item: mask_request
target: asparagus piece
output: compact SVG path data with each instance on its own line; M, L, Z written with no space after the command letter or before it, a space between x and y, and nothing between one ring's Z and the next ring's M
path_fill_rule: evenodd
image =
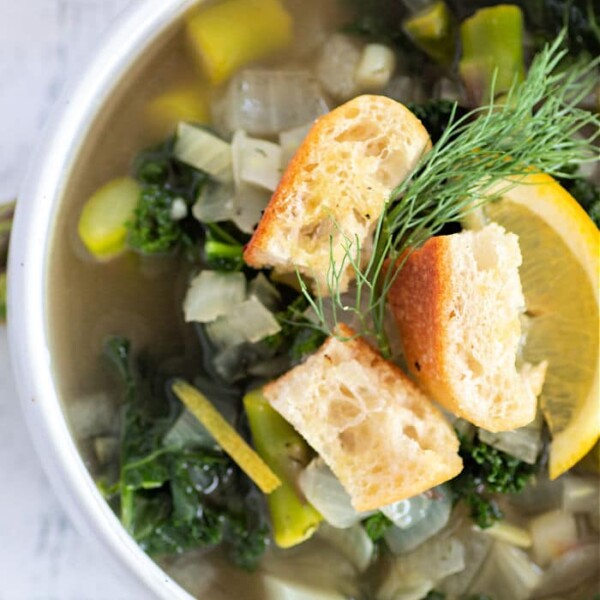
M459 64L459 72L467 91L468 100L472 105L479 106L489 102L491 85L495 76L494 90L496 98L501 98L510 88L515 79L519 82L524 79L525 72L523 54L523 17L521 9L514 5L498 5L488 8L480 9L471 17L462 23L460 30L463 54Z
M268 496L267 500L272 523L274 539L278 547L287 548L298 544L309 538L316 530L322 518L312 505L299 495L295 483L300 472L310 461L310 450L303 438L270 406L260 389L248 393L244 398L244 403L255 449L260 456L279 478L283 484Z
M454 57L456 44L456 35L454 19L446 3L442 0L436 0L403 21L403 28L406 34L412 39L413 43L437 62L448 67L452 62Z

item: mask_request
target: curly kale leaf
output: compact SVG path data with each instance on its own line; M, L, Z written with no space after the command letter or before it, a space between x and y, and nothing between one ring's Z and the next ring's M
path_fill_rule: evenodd
M250 569L258 563L265 549L267 532L256 505L252 506L244 502L252 486L230 458L216 451L210 451L197 447L193 443L172 445L165 445L166 435L181 412L181 406L164 393L164 386L156 388L150 384L150 375L156 371L149 365L138 373L132 369L130 357L130 344L125 338L113 337L106 342L104 350L115 366L125 386L121 423L120 477L111 490L119 496L121 522L145 551L153 555L175 554L190 549L224 542L231 550L232 559L242 567Z
M497 449L477 439L470 440L465 437L461 437L461 443L459 452L463 460L464 468L460 475L450 482L450 486L456 499L464 501L470 508L472 520L481 528L486 528L503 518L503 514L493 497L493 493L502 494L513 494L521 492L536 470L536 467L528 464Z
M371 539L372 541L377 542L381 540L389 529L393 526L393 522L380 512L379 512L369 517L363 521L363 525L367 534Z

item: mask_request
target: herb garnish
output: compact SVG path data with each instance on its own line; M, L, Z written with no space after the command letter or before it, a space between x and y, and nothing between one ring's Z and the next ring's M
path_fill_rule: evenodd
M341 313L351 313L358 323L358 334L373 337L384 356L389 356L390 350L384 327L387 295L410 250L418 247L450 223L462 220L469 212L501 197L509 188L533 170L560 177L570 176L561 169L565 163L577 164L597 160L591 146L600 133L600 118L577 106L594 88L600 58L587 63L577 63L567 72L556 69L568 51L562 48L564 33L534 58L527 79L522 83L515 82L501 102L494 101L457 119L455 105L450 123L430 152L423 157L412 175L394 190L375 228L372 254L364 265L360 241L342 232L342 260L335 260L336 252L331 248L326 290L312 290L297 272L302 290L325 332L333 335ZM341 296L340 277L348 269L355 273L354 293ZM326 295L332 298L332 314L327 313L323 299ZM490 98L495 96L493 82ZM592 133L584 134L588 126Z

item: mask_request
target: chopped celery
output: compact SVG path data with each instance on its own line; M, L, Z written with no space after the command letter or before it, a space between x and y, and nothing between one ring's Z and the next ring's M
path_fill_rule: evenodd
M459 72L467 90L468 98L471 104L478 106L490 102L489 92L494 81L494 96L500 97L509 90L514 81L523 81L525 73L523 54L523 16L520 8L514 5L500 5L478 10L474 15L463 22L460 29L463 53L459 66Z
M212 83L217 84L224 82L243 65L262 58L288 45L292 39L292 19L279 0L224 0L206 7L200 7L187 22L187 38L193 54Z
M299 472L310 459L310 449L302 437L270 406L260 390L254 390L244 396L244 404L255 448L258 453L281 480L282 485L269 496L268 503L272 522L274 538L277 545L285 549L298 544L311 537L323 517L305 500L298 494L295 485Z
M265 494L269 494L281 486L281 480L223 417L203 394L192 386L178 379L173 385L172 389L174 393L184 404L188 409L203 425L221 447Z
M99 259L108 259L124 251L126 246L127 229L125 224L132 219L140 196L140 188L137 182L131 178L125 177L112 180L96 191L87 201L84 205L78 223L78 235L90 253Z
M180 121L177 130L177 137L173 151L175 157L182 162L207 173L219 181L226 183L232 180L231 146L220 138L206 130Z
M162 93L150 100L146 108L145 115L147 124L157 137L161 138L170 135L180 121L185 121L200 124L209 124L211 119L206 95L201 92L196 85L185 85Z
M437 0L404 20L403 28L406 33L418 47L436 61L444 65L450 65L454 58L456 44L454 20L446 3L442 0Z
M246 293L246 281L243 273L229 273L204 270L190 282L184 302L184 314L187 322L191 321L205 323L213 321L220 316L227 314L233 308L244 301Z

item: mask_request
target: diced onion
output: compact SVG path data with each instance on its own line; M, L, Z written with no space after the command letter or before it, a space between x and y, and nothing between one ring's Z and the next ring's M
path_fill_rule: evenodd
M228 182L232 180L231 148L229 144L215 135L203 129L184 122L180 122L177 129L177 137L173 151L176 158L181 161L197 169L202 170L221 182Z
M382 90L389 82L393 74L396 64L396 57L394 51L386 45L373 43L365 46L362 52L355 74L355 82L360 90L372 92Z
M478 431L478 436L481 441L488 444L529 464L535 464L535 463L543 445L541 433L542 423L540 413L536 419L529 425L510 431L492 433L480 428Z
M184 315L187 322L191 321L205 323L213 321L218 317L226 314L234 307L244 301L246 290L246 281L243 273L227 273L204 270L191 281L184 302Z
M233 326L227 314L219 317L215 320L205 325L205 330L208 337L213 344L220 350L232 347L243 343L246 341L243 334Z
M299 480L299 486L309 502L320 512L325 520L331 525L338 528L345 528L353 526L374 512L359 513L352 506L349 494L321 458L312 461L300 475Z
M296 70L244 69L233 78L220 104L215 107L215 118L222 121L224 129L232 132L241 128L249 134L258 136L275 135L282 131L302 125L315 119L329 110L316 80L308 71Z
M542 571L522 550L500 541L495 541L482 569L474 584L468 591L472 594L493 594L494 600L524 600L528 599L541 580Z
M272 313L254 296L251 297L238 304L228 313L227 318L233 328L237 329L247 342L254 343L277 333L282 329L279 323Z
M248 137L244 140L241 155L241 170L240 177L242 182L254 185L272 191L276 189L281 177L282 152L280 145L267 141Z
M577 544L577 527L575 519L573 515L564 511L557 510L545 513L535 518L530 522L529 526L533 542L533 554L536 561L541 567L545 566L565 552Z
M377 597L380 600L420 600L440 581L446 577L463 570L465 566L463 546L459 540L453 537L437 537L430 540L411 553L397 557L393 561L390 571L380 587Z
M249 284L248 289L248 296L254 296L267 308L272 311L276 311L281 301L281 295L277 288L268 280L264 273L260 272Z
M331 526L327 523L322 523L319 529L317 535L325 540L347 557L360 573L364 572L370 564L372 560L374 552L374 544L366 532L362 525L358 524L348 528L342 529Z
M450 494L444 486L439 486L429 493L411 498L380 509L384 514L394 522L396 526L387 531L385 535L385 542L393 553L398 554L412 551L441 530L447 523L450 517L452 502Z
M261 217L264 210L269 202L270 194L268 191L244 184L236 191L235 204L235 212L232 220L241 231L251 234L254 230Z
M209 181L203 186L198 198L192 209L193 216L199 221L203 223L215 223L230 220L235 216L235 194L232 186Z

